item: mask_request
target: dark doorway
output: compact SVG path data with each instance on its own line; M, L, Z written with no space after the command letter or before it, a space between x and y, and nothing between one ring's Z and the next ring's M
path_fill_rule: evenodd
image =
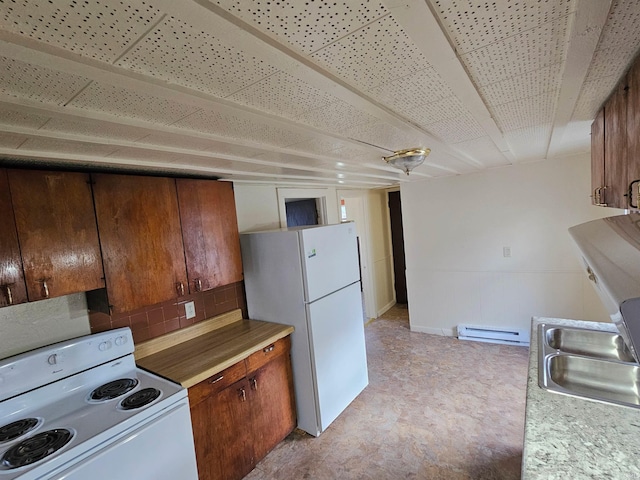
M311 198L309 199L286 201L285 205L287 222L287 226L290 227L312 225L318 225L318 215L316 203L316 199Z
M394 279L396 298L396 303L408 304L405 272L406 268L404 246L401 203L400 192L388 192L389 199L390 219L391 226L392 248L394 264Z

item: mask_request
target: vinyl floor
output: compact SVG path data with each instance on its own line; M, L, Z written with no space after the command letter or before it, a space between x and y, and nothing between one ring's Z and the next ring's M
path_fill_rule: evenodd
M520 478L524 420L528 348L473 342L409 331L407 306L397 305L365 327L370 384L324 433L315 438L299 430L293 432L261 461L245 479L315 479L395 479L508 480Z

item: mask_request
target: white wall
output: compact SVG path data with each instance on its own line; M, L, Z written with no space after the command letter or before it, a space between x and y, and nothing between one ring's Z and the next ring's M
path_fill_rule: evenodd
M608 317L581 268L575 248L567 232L568 227L599 217L615 215L622 211L590 206L590 159L587 154L575 157L544 161L465 175L403 184L401 188L410 319L412 330L451 335L456 325L463 323L481 325L510 326L529 329L531 316L545 316L608 321ZM511 248L511 258L505 258L502 251L505 246Z
M42 346L80 336L90 334L90 328L85 293L71 295L13 306L0 309L0 359Z

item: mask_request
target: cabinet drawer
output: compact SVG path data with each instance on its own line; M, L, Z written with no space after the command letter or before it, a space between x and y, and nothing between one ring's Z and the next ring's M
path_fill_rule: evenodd
M279 340L257 352L249 356L246 360L247 372L250 373L260 368L275 358L289 352L290 348L290 335L284 338Z
M210 396L222 390L232 384L240 380L246 376L246 369L244 361L240 361L232 366L212 376L188 389L188 395L191 408Z

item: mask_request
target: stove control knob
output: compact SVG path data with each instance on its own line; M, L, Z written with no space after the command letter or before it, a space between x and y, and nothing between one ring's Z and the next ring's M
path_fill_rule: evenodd
M110 339L99 344L99 350L101 351L105 351L111 348L112 346Z
M52 354L48 357L47 361L49 365L56 365L58 362L58 354Z
M115 345L117 346L121 346L127 343L127 337L125 336L118 336L115 340Z

